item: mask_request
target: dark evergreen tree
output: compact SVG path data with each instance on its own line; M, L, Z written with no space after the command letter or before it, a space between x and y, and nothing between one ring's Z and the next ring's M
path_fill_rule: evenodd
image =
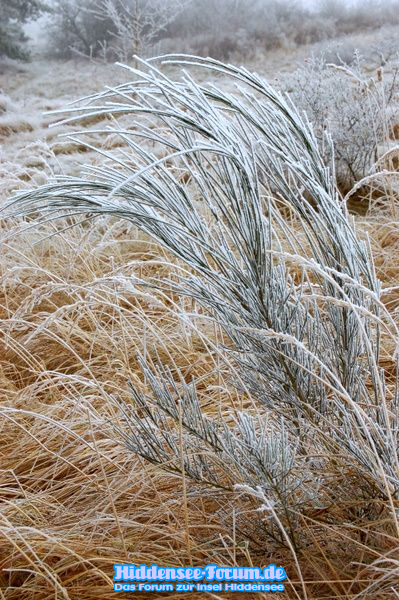
M28 38L24 33L22 25L28 21L38 18L45 7L41 0L1 0L0 5L0 56L5 55L13 58L26 59L30 56L24 45Z

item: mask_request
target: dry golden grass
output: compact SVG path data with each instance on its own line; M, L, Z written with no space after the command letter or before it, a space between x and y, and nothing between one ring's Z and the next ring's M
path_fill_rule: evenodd
M34 128L31 123L26 121L22 120L3 119L0 123L0 138L7 137L11 135L23 132L32 132Z
M215 358L208 349L204 332L190 334L178 320L171 298L157 298L144 293L141 297L129 290L128 273L150 276L168 271L161 253L124 224L115 222L110 230L105 223L71 230L49 240L39 241L39 237L54 233L52 226L39 233L25 233L9 242L3 241L3 260L1 266L1 339L0 343L1 445L1 561L3 593L6 598L108 598L112 596L112 565L116 562L158 562L184 565L219 561L231 564L234 556L247 563L247 549L232 540L233 534L224 523L229 514L229 499L191 489L184 499L182 482L144 463L118 443L116 434L106 420L115 413L111 399L114 394L128 402L127 381L138 381L136 354L146 344L149 353L155 348L164 363L180 369L188 379L203 377L201 393L215 410L218 405L227 411L232 404L221 372L215 374Z
M262 539L261 522L248 498L212 493L164 473L131 454L119 442L107 419L118 420L112 398L116 396L129 403L128 380L142 385L135 355L145 346L149 355L156 349L164 363L182 372L187 379L203 377L199 394L210 410L234 411L239 401L230 389L211 344L218 332L189 330L178 318L178 299L131 289L129 274L147 277L164 275L172 269L168 258L127 223L99 221L55 234L51 224L16 235L3 226L2 243L0 317L1 484L1 543L2 597L9 599L69 598L78 600L112 598L113 563L205 564L211 562L263 565L272 560L282 563L295 580L299 579L289 552ZM396 550L397 539L382 506L375 506L376 523L362 530L364 502L349 497L331 500L331 506L302 523L309 544L300 557L302 575L307 581L308 598L352 598L372 581L372 571L362 566ZM398 241L395 229L376 220L358 223L372 235L378 272L389 289L398 278L399 268L395 259ZM399 289L389 290L384 298L394 313L399 303ZM375 590L370 598L390 597ZM288 585L287 597L295 597ZM241 596L265 598L264 594ZM299 583L294 587L301 596Z
M145 336L149 347L162 333L165 355L193 374L204 374L209 370L206 349L201 340L189 339L162 302L119 292L124 283L117 280L137 269L152 271L152 247L137 238L137 234L116 223L112 233L96 226L66 233L54 244L54 240L33 245L36 236L25 234L21 250L21 239L9 246L2 261L1 324L1 484L2 494L1 553L2 583L7 598L50 597L81 598L110 598L113 562L177 561L181 563L211 561L215 549L224 552L215 530L217 517L203 518L207 504L217 505L219 501L205 498L189 500L189 534L179 525L184 522L181 484L145 465L115 441L115 433L104 422L111 410L110 397L116 393L127 400L127 380L137 378L135 356ZM102 249L93 253L93 238ZM208 543L201 548L201 539Z

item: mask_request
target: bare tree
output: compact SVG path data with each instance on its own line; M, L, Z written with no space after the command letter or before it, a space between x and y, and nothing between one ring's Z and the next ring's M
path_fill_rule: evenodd
M88 58L93 58L99 56L104 59L109 45L111 32L115 29L111 20L97 18L95 11L97 4L97 0L86 0L84 4L78 0L52 0L50 16L50 24L47 31L49 51L51 55L61 58L70 58L76 54Z
M120 60L126 61L133 55L143 55L159 36L188 4L191 0L99 0L97 13L99 17L112 22L114 29L111 35L114 41L113 48Z

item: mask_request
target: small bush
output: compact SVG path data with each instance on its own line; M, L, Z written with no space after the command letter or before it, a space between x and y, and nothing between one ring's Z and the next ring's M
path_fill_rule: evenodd
M326 161L331 161L331 147L324 144L325 131L329 131L334 142L334 157L338 184L343 191L347 191L358 181L368 174L374 162L378 159L379 151L387 142L393 123L393 115L389 108L398 100L399 88L396 73L397 67L393 66L395 72L393 77L385 78L381 68L372 76L366 77L361 66L361 60L355 53L352 57L353 66L329 64L324 57L310 59L300 67L285 82L285 90L289 92L295 104L306 113L313 127Z

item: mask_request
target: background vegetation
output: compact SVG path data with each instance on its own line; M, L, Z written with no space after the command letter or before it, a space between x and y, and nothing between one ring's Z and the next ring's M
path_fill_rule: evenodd
M347 2L343 0L323 0L310 5L299 0L196 0L170 0L163 2L156 0L90 0L49 0L45 3L37 0L3 0L0 12L1 39L0 54L18 57L28 57L22 45L26 39L20 25L46 12L50 16L43 23L40 35L48 38L47 50L50 57L68 58L77 53L90 57L100 57L104 60L126 59L129 54L139 54L143 57L155 51L182 51L225 60L235 56L249 58L258 52L269 51L278 48L288 48L330 39L359 31L376 30L385 24L394 25L399 22L399 5L397 0L375 0Z

